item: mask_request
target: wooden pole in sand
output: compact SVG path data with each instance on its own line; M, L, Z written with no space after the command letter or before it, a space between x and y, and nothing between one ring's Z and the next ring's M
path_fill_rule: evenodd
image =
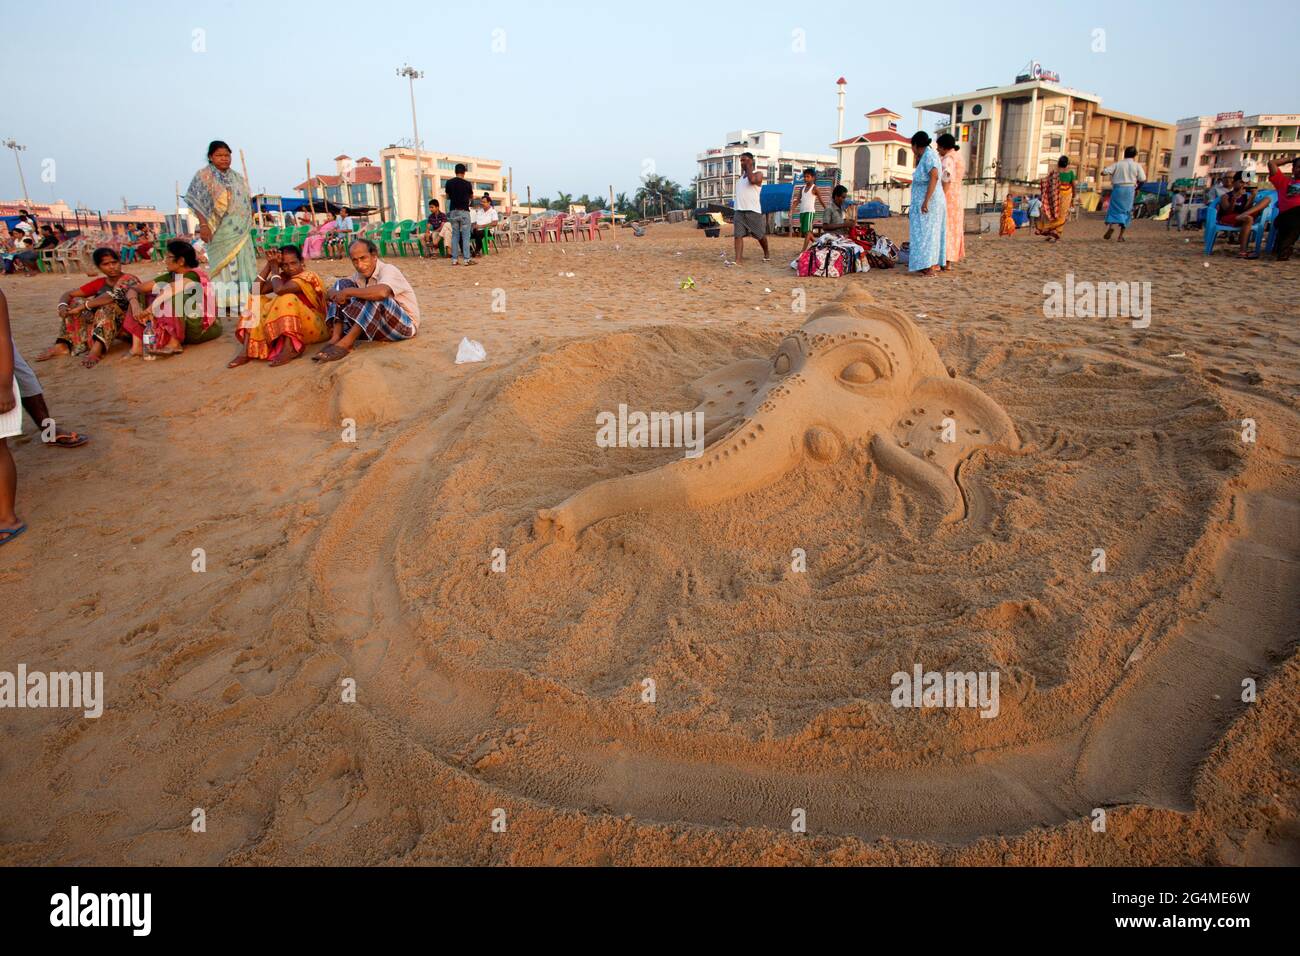
M528 215L531 219L532 212L531 185L527 186L527 199Z
M508 167L508 179L506 193L506 201L508 214L512 214L516 211L513 208L513 167Z
M609 187L609 207L611 215L611 238L616 238L617 230L617 213L614 202L614 193L612 183Z
M176 205L176 230L178 236L181 232L181 205L179 189L179 181L174 182Z
M240 151L241 167L246 184L251 193L252 190L251 181L249 178L244 151L241 147ZM259 220L259 227L262 212L261 205L261 200L259 196L257 208Z
M308 192L309 206L313 222L315 225L315 216L314 197L315 185L313 182L309 157L306 161Z

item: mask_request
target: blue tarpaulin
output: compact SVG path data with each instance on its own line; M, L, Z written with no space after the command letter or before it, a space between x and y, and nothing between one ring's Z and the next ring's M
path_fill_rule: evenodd
M884 203L878 200L862 203L858 206L857 217L859 220L881 218L887 218L891 216L890 208Z
M761 208L763 213L788 212L792 203L794 183L778 184L763 185L760 192Z

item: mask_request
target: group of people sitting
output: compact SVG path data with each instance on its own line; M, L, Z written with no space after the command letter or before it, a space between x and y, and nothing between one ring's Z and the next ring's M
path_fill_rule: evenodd
M337 280L327 292L321 276L306 268L302 251L292 244L268 251L267 260L257 274L252 291L237 316L223 316L219 297L192 244L183 240L168 241L162 274L146 280L124 270L119 253L108 247L96 249L92 258L100 276L61 295L58 306L59 329L53 345L36 358L40 362L63 356L78 357L87 369L96 366L119 339L130 341L129 355L169 355L181 352L185 346L210 341L222 335L222 318L235 319L235 334L241 350L227 365L233 369L257 358L277 367L303 355L307 344L328 343L313 358L324 363L344 358L359 340L401 340L415 336L420 316L414 290L398 268L380 259L373 241L357 238L348 250L356 272L350 277Z
M19 218L13 227L0 234L0 266L5 274L36 275L39 271L39 258L42 253L83 237L79 231L70 231L61 223L38 224L36 219L24 209L19 211ZM128 226L121 236L120 248L132 250L132 258L146 259L151 256L156 237L151 227L143 222Z

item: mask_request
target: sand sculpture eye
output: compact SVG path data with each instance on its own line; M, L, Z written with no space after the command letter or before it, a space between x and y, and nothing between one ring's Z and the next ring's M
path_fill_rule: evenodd
M853 384L869 384L879 379L879 374L876 368L868 362L859 360L850 364L841 371L840 377L843 381Z
M784 375L790 371L792 365L790 356L786 352L782 352L776 356L774 363L774 371L778 374Z

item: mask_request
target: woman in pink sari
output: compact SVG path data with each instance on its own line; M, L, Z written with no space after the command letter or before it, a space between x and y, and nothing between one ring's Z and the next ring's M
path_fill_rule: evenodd
M964 218L963 183L965 167L959 152L960 148L951 134L946 133L939 136L936 142L937 150L941 158L942 168L941 181L945 196L946 209L945 244L946 262L944 269L952 269L958 261L964 258Z
M302 249L302 256L303 260L317 259L322 258L322 251L329 235L338 228L338 223L334 220L330 220L313 228L304 241Z

